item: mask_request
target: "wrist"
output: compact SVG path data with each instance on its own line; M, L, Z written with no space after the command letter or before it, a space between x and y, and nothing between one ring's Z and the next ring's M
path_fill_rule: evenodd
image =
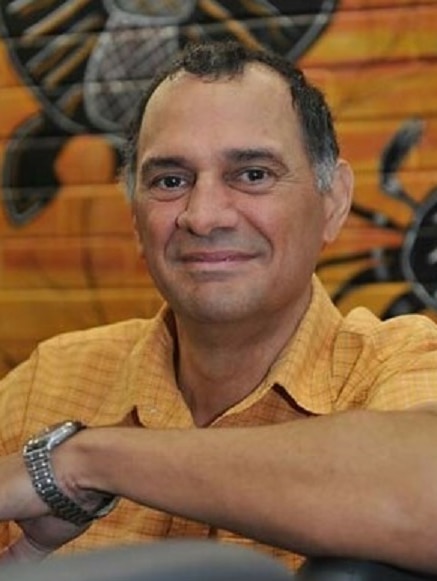
M108 435L112 428L100 427L93 427L79 432L72 438L64 442L62 446L53 451L52 460L59 484L69 496L86 509L93 510L100 504L103 496L109 497L117 494L109 481L108 466Z
M87 493L87 489L83 484L84 479L82 475L86 474L86 467L85 458L81 444L82 436L89 430L83 430L70 439L64 442L61 447L56 448L52 453L51 457L54 473L59 484L65 494L77 502L82 502L85 498Z
M77 526L82 526L109 513L114 508L116 501L111 494L81 487L79 475L83 473L80 451L81 447L74 444L82 432L86 432L86 426L76 421L67 421L47 428L29 440L24 447L23 454L27 470L31 479L34 489L50 509L52 515L67 521Z
M90 491L98 491L103 493L116 495L115 485L112 479L113 472L116 462L108 462L108 457L114 453L113 440L114 429L110 427L92 427L78 433L75 437L65 443L56 453L56 470L59 463L66 489L78 498L81 497L86 498L86 494Z
M75 437L67 441L59 448L55 450L52 457L54 469L59 479L61 485L67 494L78 501L86 502L89 491L106 491L97 477L97 463L93 461L94 453L93 444L96 439L95 432L100 430L100 428L89 428L75 435Z

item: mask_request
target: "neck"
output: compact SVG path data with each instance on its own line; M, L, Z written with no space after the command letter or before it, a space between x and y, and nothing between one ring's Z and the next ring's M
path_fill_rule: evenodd
M299 308L294 307L290 312L281 311L264 319L260 317L254 322L248 323L223 324L199 323L177 317L176 324L179 347L177 370L179 387L190 409L196 425L205 427L225 411L249 395L262 382L281 351L294 334L298 325L308 306L310 298L309 292L301 302Z

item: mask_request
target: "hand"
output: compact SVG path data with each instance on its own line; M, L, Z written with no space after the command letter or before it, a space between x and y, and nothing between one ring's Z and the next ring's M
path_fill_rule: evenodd
M50 515L46 516L23 520L17 522L24 534L12 545L0 555L0 566L14 562L33 561L40 561L67 542L82 534L90 525L79 527Z
M0 555L0 561L2 565L12 561L35 560L40 560L67 542L82 534L90 525L79 527L61 519L55 517L50 514L50 510L35 491L27 471L21 454L17 453L0 458L0 521L16 521L23 531L23 536L13 545ZM88 504L91 508L100 502L101 494L90 491L80 491L81 504Z

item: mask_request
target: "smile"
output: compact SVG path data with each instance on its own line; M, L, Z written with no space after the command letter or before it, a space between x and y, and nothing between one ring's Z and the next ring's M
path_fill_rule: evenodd
M214 252L199 252L186 254L181 257L181 261L185 263L210 263L215 264L224 262L225 263L229 263L234 262L238 263L245 262L253 258L253 256L245 253L225 251L218 251Z
M179 259L184 267L194 271L203 272L232 271L254 260L255 256L253 254L231 251L216 251L212 252L197 252L184 254Z

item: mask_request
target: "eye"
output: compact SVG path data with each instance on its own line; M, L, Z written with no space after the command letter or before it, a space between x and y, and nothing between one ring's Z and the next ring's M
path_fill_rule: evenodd
M270 175L265 169L259 168L252 168L242 171L239 178L248 183L255 183L260 182L266 179Z
M249 167L237 170L230 175L228 179L228 183L237 189L250 193L263 192L267 190L273 186L275 182L275 174L271 169L263 167Z
M152 183L152 187L156 187L164 189L171 190L175 189L182 188L187 185L187 181L184 177L176 175L165 175L167 176L159 177L155 178Z
M169 200L176 199L184 194L192 186L192 178L188 175L173 173L162 174L162 173L150 178L147 183L146 189L148 190L150 196L156 199Z

